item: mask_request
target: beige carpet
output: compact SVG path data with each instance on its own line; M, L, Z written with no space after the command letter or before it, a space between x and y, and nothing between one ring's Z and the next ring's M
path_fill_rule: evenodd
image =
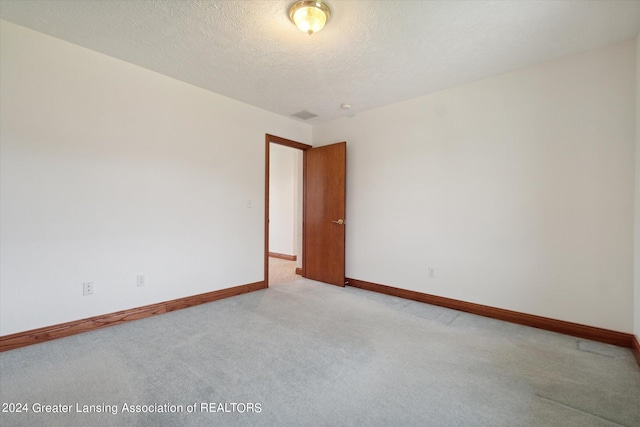
M301 276L295 274L296 262L270 257L269 258L269 286L288 283L297 279L301 278Z
M355 426L378 427L640 427L640 370L630 350L349 287L341 288L300 278L292 282L177 311L0 353L0 403L28 405L29 412L0 412L0 425L10 427L130 427L240 427ZM70 412L45 412L45 405L70 405ZM137 408L161 408L180 405L180 409L149 412ZM90 405L103 411L79 412Z

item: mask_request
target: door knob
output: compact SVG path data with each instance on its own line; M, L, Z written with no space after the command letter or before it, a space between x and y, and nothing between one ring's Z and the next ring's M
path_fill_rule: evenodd
M346 222L342 219L338 219L340 220L332 220L333 223L340 225L344 225L345 223Z

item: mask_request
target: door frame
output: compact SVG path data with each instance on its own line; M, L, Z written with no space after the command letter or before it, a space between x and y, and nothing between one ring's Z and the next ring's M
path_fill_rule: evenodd
M304 173L304 165L306 161L306 150L313 147L310 145L269 134L265 134L265 203L264 234L265 238L264 245L264 279L265 287L269 287L269 197L270 175L270 144L273 143L304 151L303 152L303 171ZM303 196L302 216L303 220L302 229L302 276L305 276L305 241L304 218L305 207L306 177L303 172Z

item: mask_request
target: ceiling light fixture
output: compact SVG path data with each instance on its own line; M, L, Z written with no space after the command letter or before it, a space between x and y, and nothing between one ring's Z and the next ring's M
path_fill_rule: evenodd
M302 31L310 35L321 30L330 19L331 15L331 11L328 5L322 1L317 1L301 0L293 3L289 8L289 16L292 22Z

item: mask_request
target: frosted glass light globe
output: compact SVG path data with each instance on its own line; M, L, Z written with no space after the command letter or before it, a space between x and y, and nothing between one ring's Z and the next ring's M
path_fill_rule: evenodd
M321 30L323 28L330 18L331 14L329 7L323 1L298 1L291 5L289 12L290 18L300 30L310 35Z

